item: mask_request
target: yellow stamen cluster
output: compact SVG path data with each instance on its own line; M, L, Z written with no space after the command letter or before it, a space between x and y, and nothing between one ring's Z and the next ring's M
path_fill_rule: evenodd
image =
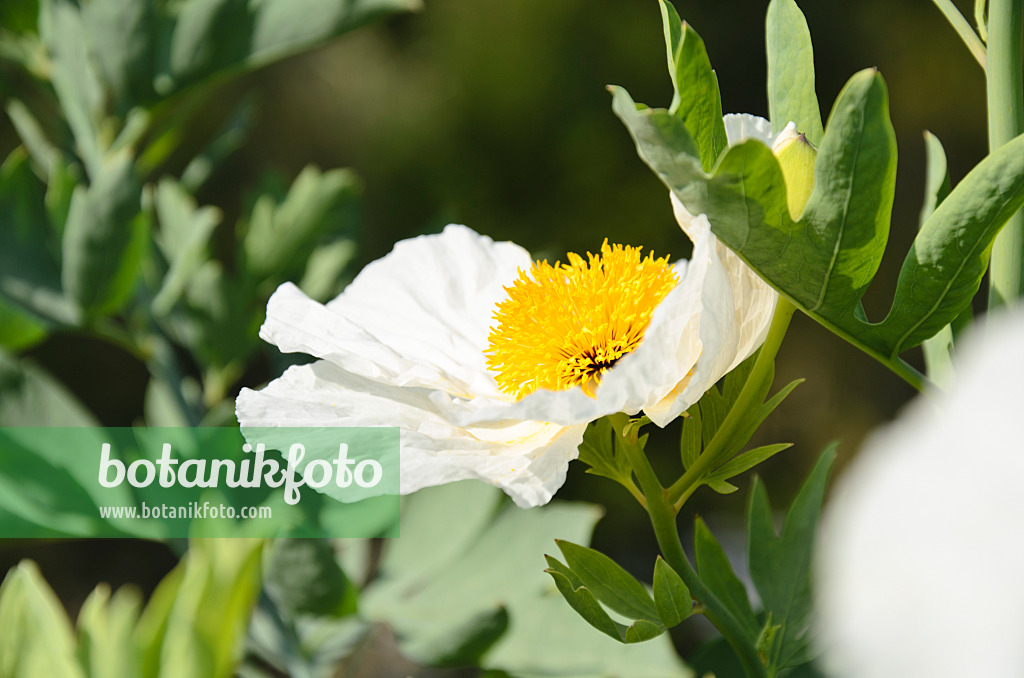
M606 238L599 255L588 254L586 260L574 253L568 253L568 264L536 262L528 273L522 270L513 284L505 288L510 296L498 304L486 352L488 365L502 391L519 399L539 389L563 390L578 386L592 396L604 372L640 344L657 305L677 283L677 276L665 258L641 257L641 248L608 244Z

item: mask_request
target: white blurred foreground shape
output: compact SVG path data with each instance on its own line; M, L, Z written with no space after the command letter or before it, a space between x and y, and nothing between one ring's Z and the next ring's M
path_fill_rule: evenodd
M822 666L833 678L1004 678L1024 676L1024 313L1016 312L984 321L958 347L957 376L949 392L921 395L894 422L870 436L855 463L839 482L823 521L816 566L817 632L823 652Z

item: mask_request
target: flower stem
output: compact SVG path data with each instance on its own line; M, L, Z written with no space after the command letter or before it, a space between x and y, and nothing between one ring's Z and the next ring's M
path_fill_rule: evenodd
M985 45L965 18L951 0L933 0L933 2L957 32L965 44L982 68L986 68L987 58Z
M669 502L677 512L684 501L696 489L704 475L725 460L720 458L750 410L762 404L756 401L761 389L771 370L776 356L796 308L790 301L780 294L767 336L749 375L733 406L704 451L684 474L666 491Z
M682 546L676 524L677 513L644 453L638 446L627 444L624 448L646 498L646 507L662 555L670 566L679 574L695 599L703 606L705 615L722 634L737 654L747 675L753 678L766 678L766 671L754 645L748 639L735 615L706 587L689 561Z
M986 70L989 143L990 153L1024 132L1024 85L1022 81L1022 34L1024 30L1024 0L990 0L988 17L989 58ZM1024 213L1018 212L1006 225L995 241L991 259L989 308L1017 304L1016 300L1024 293Z

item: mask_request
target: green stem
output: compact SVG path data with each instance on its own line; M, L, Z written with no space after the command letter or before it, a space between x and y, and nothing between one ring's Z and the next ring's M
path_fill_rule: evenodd
M727 640L737 654L747 675L753 678L766 678L766 670L753 644L748 641L741 624L729 610L703 583L689 561L682 546L676 524L676 512L648 460L641 449L634 445L624 445L626 452L647 502L647 509L661 553L667 562L681 577L693 596L705 609L705 615Z
M706 473L723 463L722 454L751 409L762 404L756 401L759 397L761 388L772 370L776 356L796 308L789 300L780 295L766 338L753 367L742 389L730 411L703 452L684 474L667 491L668 502L678 510L681 505L681 501L690 496Z
M987 57L985 45L973 29L970 24L960 12L951 0L933 0L933 2L946 18L959 35L965 44L982 68L986 68Z
M990 153L1024 132L1024 84L1022 74L1022 34L1024 30L1024 0L991 0L988 16L989 60L986 69L989 145ZM1024 291L1024 213L1018 212L1005 226L995 241L991 259L989 309L1015 304Z

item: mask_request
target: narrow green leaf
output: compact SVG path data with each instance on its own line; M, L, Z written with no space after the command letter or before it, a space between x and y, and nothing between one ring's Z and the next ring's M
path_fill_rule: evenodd
M78 645L77 651L79 659L89 678L138 678L141 656L134 642L134 635L142 605L141 596L135 589L123 588L112 594L108 586L100 585L87 598L77 617Z
M703 482L714 491L721 494L725 495L735 493L740 488L719 478L708 477Z
M195 202L179 184L170 179L160 181L155 194L155 207L161 230L154 240L164 256L170 264L159 291L152 303L153 312L158 315L166 315L180 297L194 274L208 257L208 245L214 230L221 220L219 211L211 207L197 208Z
M627 415L619 413L603 417L591 423L585 432L579 450L579 460L589 466L587 473L609 478L617 482L624 483L630 481L632 471L628 461L618 448L618 436L612 422L613 418L626 422Z
M919 222L922 228L937 207L949 194L951 185L945 153L941 141L927 130L924 134L927 161L926 165L925 194ZM952 325L946 325L937 334L921 343L927 372L929 379L940 387L947 388L952 384L954 374L952 365L953 335ZM970 312L968 307L964 312Z
M624 636L624 642L628 644L638 643L647 641L659 636L665 632L665 627L658 623L644 619L640 619L635 621L626 628Z
M662 15L670 73L674 88L674 96L670 111L683 121L700 150L700 156L704 170L709 171L720 153L728 146L722 112L721 98L716 75L711 66L704 42L692 27L682 21L672 4L667 0L661 0L660 4Z
M750 469L782 451L791 447L792 443L780 443L758 447L739 455L719 468L709 476L708 481L716 480L725 481Z
M680 440L680 446L683 468L688 469L695 463L702 450L702 424L700 405L696 404L687 411L688 417L683 419L683 427Z
M806 649L809 638L807 634L811 611L810 573L815 535L829 473L835 458L836 444L832 444L822 454L794 501L787 515L781 536L776 535L773 512L766 492L761 481L755 481L748 512L748 561L752 578L766 610L770 612L775 623L781 626L769 660L771 665L780 670L793 666Z
M924 223L901 269L893 306L885 320L875 327L891 354L895 355L924 341L947 325L966 309L977 292L987 267L993 241L1010 217L1024 205L1024 134L997 149L983 160L954 188Z
M149 236L149 217L141 208L141 183L135 174L130 155L120 154L107 160L89 188L77 187L72 197L62 244L62 283L67 294L87 314L96 315L112 311L127 300L134 288Z
M563 554L569 567L586 587L603 603L613 610L633 619L642 619L655 620L659 618L657 608L644 586L609 557L595 550L561 540L555 540Z
M778 133L791 121L796 123L797 130L803 133L812 144L819 145L824 135L816 91L811 37L803 14L794 0L772 0L768 7L766 19L766 39L768 70L768 85L769 113L773 132Z
M573 573L556 559L545 555L549 566L545 571L552 577L558 590L573 609L586 621L596 629L620 642L625 642L625 627L612 620L608 614L601 606L590 590L585 587Z
M680 576L665 560L658 556L656 561L653 578L654 601L660 618L667 628L671 628L682 622L692 611L693 603L690 592Z
M761 627L754 614L745 588L736 575L722 547L714 537L702 519L697 518L695 524L694 545L697 568L700 578L711 591L735 616L752 642L757 638Z

